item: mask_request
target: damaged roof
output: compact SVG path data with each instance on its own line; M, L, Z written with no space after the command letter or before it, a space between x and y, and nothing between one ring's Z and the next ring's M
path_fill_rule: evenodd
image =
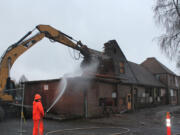
M160 83L160 81L156 79L154 75L145 68L142 66L138 64L128 61L125 56L123 52L116 41L117 40L111 40L106 43L105 44L105 53L113 58L115 65L115 73L117 78L121 79L121 82L124 83L140 85L152 86L159 87L164 87L164 85ZM118 72L120 71L119 63L121 62L124 62L124 66L125 72L123 73Z

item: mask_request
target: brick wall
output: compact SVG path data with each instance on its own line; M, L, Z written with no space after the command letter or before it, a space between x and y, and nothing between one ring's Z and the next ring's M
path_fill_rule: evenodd
M68 84L66 89L64 93L60 99L52 109L50 112L57 114L75 115L82 116L84 115L84 98L83 91L80 86L81 85L77 85L75 79L68 79ZM24 100L25 105L32 105L33 99L35 94L38 93L42 96L42 102L45 109L45 110L49 108L50 106L55 100L58 95L61 91L59 88L60 86L60 80L53 80L51 81L41 81L26 83L25 86L25 102ZM47 89L45 90L44 88L46 87L47 88L48 85L48 91Z
M118 106L118 111L122 111L127 109L127 95L130 94L131 94L131 87L129 85L125 85L119 84L118 87L118 104L117 102Z
M116 85L114 84L99 82L95 82L91 85L93 86L89 89L88 90L87 99L88 97L88 117L93 117L97 116L102 115L103 110L103 106L100 106L100 99L103 98L112 98L112 92L115 91L116 91ZM113 105L112 108L114 107Z

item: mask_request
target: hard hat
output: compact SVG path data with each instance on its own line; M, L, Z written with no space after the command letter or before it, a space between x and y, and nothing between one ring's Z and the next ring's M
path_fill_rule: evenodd
M40 98L42 97L38 94L36 94L34 98L34 100L42 99Z

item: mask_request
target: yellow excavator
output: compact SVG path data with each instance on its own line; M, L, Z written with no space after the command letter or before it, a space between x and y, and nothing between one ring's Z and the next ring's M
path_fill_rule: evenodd
M94 51L81 43L81 41L78 41L69 36L62 32L48 25L40 25L36 26L32 31L30 31L17 42L14 44L8 47L4 54L2 56L0 60L0 101L3 102L5 101L9 102L13 102L13 98L15 95L15 93L3 92L9 89L13 89L15 87L12 80L10 78L10 70L17 58L23 54L23 53L29 49L38 42L45 37L53 41L61 43L71 48L78 50L84 57L84 59L86 62L90 60L91 59L90 54L91 56L94 52ZM39 32L35 35L29 38L28 38L32 33L36 28L38 31ZM1 112L1 107L0 109Z

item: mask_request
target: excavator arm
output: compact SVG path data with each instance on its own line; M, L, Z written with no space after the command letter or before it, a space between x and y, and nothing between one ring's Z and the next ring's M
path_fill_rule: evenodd
M50 39L50 40L58 42L63 44L74 49L78 50L83 54L85 58L89 57L89 53L88 48L79 41L74 40L73 38L67 35L52 27L48 25L39 25L35 28L38 29L39 33L28 39L26 38L31 35L34 30L29 32L16 43L12 45L9 47L8 48L2 56L0 60L0 92L1 94L3 89L7 89L6 87L7 83L7 79L11 76L10 75L9 73L12 66L18 57L38 42L45 37Z
M44 35L48 38L54 40L52 41L56 41L65 45L74 49L80 50L80 49L77 44L78 43L74 43L73 41L78 42L71 37L67 35L52 27L48 25L39 25L35 27L41 32L39 33L44 33Z
M90 56L90 51L89 53L90 49L87 46L82 44L81 41L78 41L74 39L70 36L69 36L66 34L54 28L49 25L39 25L35 27L41 32L39 33L43 33L46 35L44 36L52 40L63 44L69 47L80 51L81 53L85 58L86 59L88 59Z

